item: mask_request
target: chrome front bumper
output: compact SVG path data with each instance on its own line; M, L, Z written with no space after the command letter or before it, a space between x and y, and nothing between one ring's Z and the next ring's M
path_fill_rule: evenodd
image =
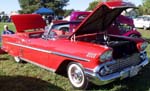
M132 77L138 74L138 73L142 68L143 67L149 63L148 57L146 57L144 61L143 61L139 64L138 65L129 67L122 70L118 72L114 73L104 76L100 76L98 70L99 72L99 69L103 64L98 67L97 68L93 70L87 69L85 69L85 73L88 77L89 81L90 81L95 84L98 85L104 85L109 83L115 80L119 79L123 79L128 77Z

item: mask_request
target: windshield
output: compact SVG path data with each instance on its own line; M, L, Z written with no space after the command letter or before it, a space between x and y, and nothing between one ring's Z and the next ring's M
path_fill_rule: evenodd
M66 32L73 32L73 28L74 29L82 22L78 21L73 21L75 22L68 22L56 24L53 25L51 29L54 29L57 30L55 29L60 30Z
M132 30L134 30L134 26L128 25L129 24L119 23L118 26L119 29L121 34L128 32Z
M115 26L117 26L121 34L134 30L135 30L134 27L135 29L134 24L132 18L126 17L128 16L120 15L114 22Z
M61 38L66 38L70 36L68 35L71 35L74 31L76 27L80 24L80 21L77 21L73 22L68 22L55 24L50 26L45 29L44 35L48 38L54 38L52 39Z

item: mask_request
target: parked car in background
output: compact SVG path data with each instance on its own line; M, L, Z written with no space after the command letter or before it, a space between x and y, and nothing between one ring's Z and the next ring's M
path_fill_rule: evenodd
M12 16L13 23L15 24L17 33L10 35L2 35L2 49L7 52L14 57L17 62L21 62L23 60L31 63L51 71L64 76L68 77L69 80L72 86L77 89L86 89L90 87L90 82L98 85L102 85L107 84L113 81L118 79L122 79L135 76L139 73L141 69L149 63L146 52L145 50L148 44L144 39L140 38L125 37L118 35L108 34L108 29L120 14L124 10L131 7L134 7L134 5L128 2L116 1L114 2L105 2L98 5L90 15L75 28L76 31L65 34L57 34L57 29L53 29L51 28L46 31L42 29L46 26L46 24L40 15L34 14L28 14L16 15Z
M51 29L55 29L66 32L73 32L73 28L74 29L82 22L80 21L67 21L65 22L54 24L51 26Z
M134 24L136 28L144 28L142 29L146 30L150 28L150 16L140 16L134 19Z
M81 21L85 19L91 12L89 11L73 11L70 15L70 21L79 21L77 20Z
M108 33L117 35L121 35L126 36L133 37L137 38L142 36L141 35L140 32L138 32L134 25L133 19L123 15L118 16L117 18L110 27L108 31Z

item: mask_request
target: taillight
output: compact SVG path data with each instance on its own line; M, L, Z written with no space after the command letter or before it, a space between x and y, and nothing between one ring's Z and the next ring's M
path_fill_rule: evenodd
M140 42L142 43L138 43L137 46L137 47L139 51L143 51L147 48L148 44L147 42Z

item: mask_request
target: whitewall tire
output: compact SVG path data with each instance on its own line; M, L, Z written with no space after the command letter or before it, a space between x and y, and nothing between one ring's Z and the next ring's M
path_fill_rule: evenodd
M72 85L75 89L87 89L87 88L89 84L89 83L86 76L85 76L84 72L82 68L78 63L72 62L68 65L68 70L67 71L69 80Z
M17 63L21 63L22 62L20 58L16 56L15 55L14 59Z
M147 30L147 27L145 26L142 27L144 28L142 29Z

